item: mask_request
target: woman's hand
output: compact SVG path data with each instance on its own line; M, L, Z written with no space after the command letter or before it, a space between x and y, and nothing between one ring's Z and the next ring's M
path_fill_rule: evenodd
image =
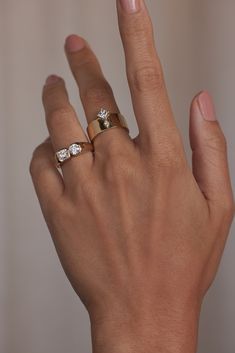
M50 138L35 150L30 169L42 210L64 269L72 285L88 310L91 320L94 352L182 352L194 352L196 348L197 329L201 303L216 274L234 213L234 204L227 162L225 139L215 115L210 97L205 91L194 97L191 108L190 135L193 157L193 173L187 162L180 135L175 123L168 98L160 62L155 50L151 22L142 0L130 0L130 7L124 7L128 0L117 2L120 30L125 52L127 73L135 114L139 129L139 136L132 141L125 129L117 128L101 134L94 140L94 154L90 152L70 160L62 166L63 178L55 167L54 152L76 141L88 141L86 136L69 101L64 82L61 78L53 76L48 79L43 91L43 99ZM80 96L88 123L94 119L102 106L112 112L119 111L111 89L105 79L94 53L83 39L74 35L67 38L65 49L70 66L79 88Z

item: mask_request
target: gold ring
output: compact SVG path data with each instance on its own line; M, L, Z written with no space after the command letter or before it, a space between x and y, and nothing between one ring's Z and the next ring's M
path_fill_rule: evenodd
M115 128L123 128L127 130L129 134L129 131L128 126L126 121L124 117L119 113L111 113L105 109L101 109L99 113L97 115L97 119L94 120L89 123L87 128L87 132L89 137L92 142L96 136L110 129Z
M57 168L60 168L62 164L63 164L67 161L73 157L77 157L81 155L82 154L89 152L93 152L94 150L94 148L92 144L88 142L74 142L76 143L72 143L68 148L63 148L59 150L55 153L55 156Z

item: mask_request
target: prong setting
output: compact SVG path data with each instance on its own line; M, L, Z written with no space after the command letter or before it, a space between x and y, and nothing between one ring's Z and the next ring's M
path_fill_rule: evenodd
M82 146L80 144L76 143L72 144L69 147L69 152L71 156L75 156L79 155L82 151Z
M59 163L63 163L65 161L70 158L70 153L68 149L64 148L65 149L62 149L57 152L56 151L56 156Z
M111 123L110 123L109 119L110 113L109 111L103 108L102 108L98 114L97 117L104 128L108 129L109 128Z

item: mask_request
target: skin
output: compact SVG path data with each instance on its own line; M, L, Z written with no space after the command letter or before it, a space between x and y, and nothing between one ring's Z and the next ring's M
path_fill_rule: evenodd
M62 265L74 289L86 307L90 317L94 353L121 353L138 352L191 353L196 352L199 318L202 301L215 277L234 214L234 203L227 162L226 142L219 124L214 115L209 95L203 91L193 99L190 117L190 138L192 149L193 169L188 165L179 132L176 126L166 90L160 62L155 49L151 22L144 3L140 0L137 12L128 13L117 1L119 26L125 52L127 74L134 110L140 134L133 140L123 128L112 129L98 136L94 141L95 154L90 152L72 159L62 166L62 176L55 167L54 152L76 141L89 141L69 100L63 79L52 76L43 89L43 101L50 138L36 148L30 166L30 170L43 214L47 223ZM79 88L80 96L88 123L93 120L102 106L113 112L118 110L111 88L105 79L95 55L85 40L74 35L67 38L65 49L69 64ZM72 52L75 47L81 49Z

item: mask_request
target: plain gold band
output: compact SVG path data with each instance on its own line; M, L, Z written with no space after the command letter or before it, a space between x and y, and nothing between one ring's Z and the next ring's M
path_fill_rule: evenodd
M98 117L97 119L92 121L88 124L87 131L89 137L92 142L96 136L103 132L113 128L125 128L129 133L129 129L126 121L124 117L119 113L110 113L110 115L108 117L108 121L110 122L110 126L109 127L105 127L100 119Z
M75 155L70 155L70 157L64 161L62 162L59 161L56 154L55 153L56 164L57 168L61 168L61 166L72 158L74 158L78 157L83 154L90 152L94 152L94 145L89 142L75 142L75 144L77 144L81 146L82 150L79 154Z

